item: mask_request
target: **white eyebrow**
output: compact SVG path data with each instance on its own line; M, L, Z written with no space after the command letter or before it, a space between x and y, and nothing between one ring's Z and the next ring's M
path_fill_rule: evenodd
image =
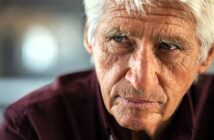
M119 29L114 28L116 29L110 30L111 31L107 32L108 36L113 36L117 35L124 36L128 36L132 33L125 31L123 31Z

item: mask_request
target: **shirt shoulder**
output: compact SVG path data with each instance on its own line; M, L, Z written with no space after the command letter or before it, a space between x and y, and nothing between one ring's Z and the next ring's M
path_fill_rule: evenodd
M198 77L197 81L194 82L191 88L191 94L192 100L196 109L200 108L198 107L200 106L206 101L204 100L211 99L209 100L214 100L213 96L214 90L214 75L212 74L203 74Z
M4 125L2 129L4 132L7 128L10 132L14 132L20 137L24 136L30 139L38 137L35 135L40 135L39 137L46 137L46 135L41 135L45 132L50 132L52 128L52 134L57 132L58 135L55 135L55 139L56 137L62 135L60 132L61 129L63 134L63 130L65 129L64 125L68 124L72 120L78 121L78 117L82 113L79 111L87 107L89 112L94 108L93 104L95 96L95 88L97 83L96 79L96 75L94 71L85 71L87 72L82 72L64 75L59 77L52 83L46 86L34 91L30 93L26 96L9 106L6 110L4 115L5 117ZM60 125L62 128L59 130ZM7 137L12 135L8 134ZM54 136L49 136L48 138L52 137Z
M57 78L50 84L31 92L25 96L9 106L6 110L6 112L10 111L11 110L18 110L22 112L26 108L36 104L47 103L48 101L55 100L65 97L72 96L70 102L77 103L87 99L93 96L93 90L95 90L94 87L96 83L96 79L95 72L91 71L86 71L82 72L72 73L60 76Z
M212 136L213 138L213 134L212 130L214 129L214 119L213 121L214 113L214 109L213 111L214 103L214 75L212 74L204 74L206 75L201 75L198 80L193 86L191 90L193 90L192 91L191 95L193 100L195 111L195 117L196 121L195 130L195 136L194 138L198 140L203 139L211 139Z

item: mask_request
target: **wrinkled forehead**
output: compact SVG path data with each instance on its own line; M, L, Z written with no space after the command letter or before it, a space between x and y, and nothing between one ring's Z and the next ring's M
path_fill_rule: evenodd
M175 11L184 15L181 15L188 18L192 18L194 19L189 7L183 2L185 0L105 0L104 5L104 13L109 13L116 10L120 10L125 9L128 14L133 13L133 12L138 14L139 15L146 15L155 10L161 9L163 10L164 8L165 12L170 12L168 13Z
M183 0L110 0L106 1L104 8L104 17L109 16L113 19L113 18L118 17L125 15L130 17L139 18L145 18L151 15L158 15L164 17L164 15L171 17L176 17L178 20L179 18L181 22L187 22L190 26L195 27L196 24L196 20L189 7L182 2L181 1Z
M161 30L163 30L167 28L168 33L173 31L175 35L176 34L181 34L186 36L185 39L188 36L195 36L197 26L196 25L195 19L187 7L176 1L176 3L172 3L173 0L169 1L163 1L163 0L157 3L154 3L155 1L152 3L143 3L142 9L138 9L131 7L132 9L126 5L125 4L127 3L122 3L118 4L113 0L109 0L112 2L108 2L108 4L106 8L105 6L105 11L103 17L103 21L101 18L101 25L102 23L106 24L105 30L112 27L127 30L133 34L141 34L143 33L144 35L148 32L152 31L161 32ZM151 30L139 30L139 28L142 29L147 29L149 28ZM139 10L143 10L144 11L139 11ZM131 26L131 25L135 25L136 26ZM151 26L146 26L146 25L150 25ZM141 31L145 31L143 32L141 33Z

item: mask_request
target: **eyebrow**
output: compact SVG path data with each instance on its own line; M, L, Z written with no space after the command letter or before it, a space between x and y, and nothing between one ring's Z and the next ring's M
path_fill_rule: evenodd
M185 49L190 49L192 45L192 44L189 40L188 42L188 37L186 37L182 35L172 34L168 34L170 35L159 35L154 38L157 39L161 41L167 41L178 44L184 47L185 45Z
M114 28L109 31L107 31L108 36L120 35L123 36L129 36L130 34L131 33L123 30L121 30L117 28Z
M169 40L173 40L177 41L175 40L182 42L186 42L186 38L189 38L184 36L186 35L181 36L173 33L168 34L170 35L161 34L163 33L158 33L157 35L152 38L155 39L160 39L164 38ZM128 31L122 30L118 28L115 28L111 29L107 31L106 30L106 34L108 34L108 36L120 35L125 36L138 36L136 35L139 34L134 31Z
M105 34L107 34L108 37L111 37L117 35L124 36L128 36L126 37L130 36L139 37L140 36L140 32L135 31L137 30L126 31L126 30L130 30L131 29L127 29L125 30L118 27L113 27L115 28L112 28L106 31Z

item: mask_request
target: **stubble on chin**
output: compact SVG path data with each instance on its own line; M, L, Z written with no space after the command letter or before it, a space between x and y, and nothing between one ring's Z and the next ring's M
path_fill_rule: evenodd
M110 112L114 117L120 126L122 126L122 127L137 131L141 131L149 129L155 126L160 121L161 117L161 115L157 113L152 113L148 111L143 111L139 109L132 109L124 107L122 104L118 104L114 106L109 110L112 112Z

